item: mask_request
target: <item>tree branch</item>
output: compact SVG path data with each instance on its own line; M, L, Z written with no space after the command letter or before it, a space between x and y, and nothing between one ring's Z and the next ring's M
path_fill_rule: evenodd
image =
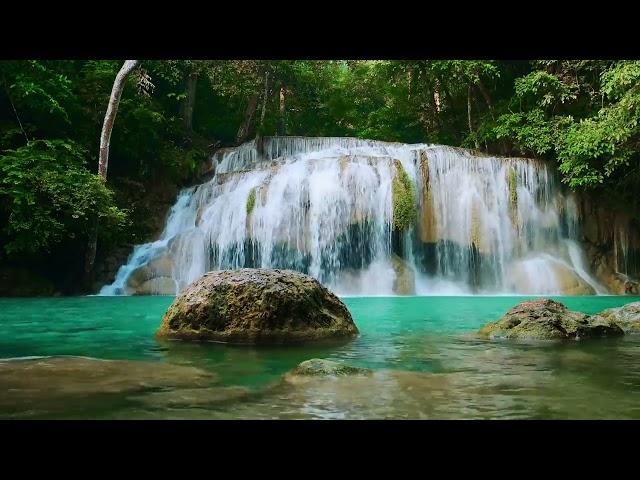
M29 143L29 139L24 129L16 109L13 102L8 88L6 84L6 79L3 78L3 85L8 99L14 112L16 118L27 143L28 144Z

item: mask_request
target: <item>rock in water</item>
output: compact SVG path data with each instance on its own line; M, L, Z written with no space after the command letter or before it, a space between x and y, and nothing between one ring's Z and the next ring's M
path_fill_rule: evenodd
M391 254L391 263L395 273L395 278L393 288L393 292L398 295L415 295L415 275L413 270L407 262L395 254Z
M601 321L612 322L620 326L625 333L634 334L640 334L640 302L632 302L621 307L606 309L593 317Z
M363 377L370 377L374 373L372 370L351 366L325 359L311 359L301 363L292 370L286 373L282 379L284 384L293 385L301 385L325 381L330 379L339 380L344 380L348 377L347 381ZM278 383L273 387L278 388Z
M323 359L311 359L301 363L295 368L287 374L287 377L296 376L316 376L329 377L340 376L363 375L369 375L373 372L371 370L347 365L329 360Z
M349 338L359 333L346 306L332 293L312 277L295 271L271 269L240 269L209 272L193 283L178 296L168 310L157 333L158 337L188 340L205 340L247 344L270 343L294 343L326 339Z
M624 334L623 330L614 322L605 318L595 316L591 317L585 314L568 310L564 304L548 299L538 299L522 302L511 309L499 320L488 324L479 331L479 334L494 338L546 340L563 339L576 339L587 337L619 336Z

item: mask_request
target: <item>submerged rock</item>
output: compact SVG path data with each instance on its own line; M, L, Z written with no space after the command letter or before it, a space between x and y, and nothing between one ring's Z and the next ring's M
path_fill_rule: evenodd
M49 416L60 415L67 417L85 412L91 412L112 409L129 401L129 396L183 388L211 390L218 382L215 375L194 367L168 364L159 362L116 360L105 360L82 357L41 357L0 361L0 414L0 418Z
M620 307L607 309L597 314L593 318L603 322L612 322L618 325L625 333L640 334L640 302L633 302Z
M301 363L291 371L286 374L286 378L305 376L316 376L329 377L340 376L363 375L369 375L373 372L368 369L354 367L333 361L324 359L311 359Z
M314 359L303 362L284 376L281 381L263 393L263 404L273 405L286 398L286 413L293 418L353 419L364 418L431 418L439 404L448 404L461 393L453 388L450 375L411 371L385 370L373 370L354 367L328 360Z
M159 410L170 408L205 408L215 406L219 407L222 404L244 401L252 398L252 392L248 388L237 386L210 386L212 387L194 388L181 388L162 391L147 392L133 398L148 407Z
M310 276L289 270L251 269L211 271L193 283L175 300L166 313L157 333L158 337L188 340L202 340L249 344L266 343L292 343L328 339L348 338L357 335L358 331L346 306L331 292Z
M623 330L614 322L603 317L591 317L585 314L568 310L566 306L558 302L548 299L537 299L522 302L511 309L499 320L488 324L480 330L479 334L493 338L546 340L565 339L576 339L588 337L612 337L624 335Z
M0 386L12 391L21 390L40 390L47 389L53 391L61 389L68 394L112 393L141 390L149 388L207 385L216 380L212 374L191 366L174 365L158 362L119 360L107 360L84 357L42 357L30 359L20 359L0 361Z

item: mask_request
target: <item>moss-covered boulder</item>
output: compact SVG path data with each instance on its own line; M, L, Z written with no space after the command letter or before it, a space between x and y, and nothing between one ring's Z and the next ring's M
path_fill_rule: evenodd
M548 299L538 299L522 302L511 309L499 320L488 324L480 330L478 334L492 338L547 340L577 339L591 337L612 337L624 335L623 330L615 323L602 317L591 317L585 314L568 310L566 306L558 302Z
M193 283L177 297L166 313L157 333L157 337L190 340L202 340L246 344L273 343L293 343L331 339L344 339L357 335L358 331L346 306L331 292L310 276L290 270L264 269L241 269L209 272Z
M625 333L634 334L640 334L640 302L633 302L620 307L607 309L594 316L594 319L606 322L612 322L618 325Z

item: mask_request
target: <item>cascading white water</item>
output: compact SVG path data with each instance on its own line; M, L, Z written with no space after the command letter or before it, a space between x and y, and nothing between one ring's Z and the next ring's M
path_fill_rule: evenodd
M589 274L579 245L575 242L579 228L577 212L572 196L561 193L557 181L544 164L533 160L476 156L462 149L421 144L411 145L345 138L272 137L218 152L211 161L216 172L210 181L181 192L159 240L136 247L126 265L120 269L113 284L103 287L101 294L176 294L207 270L244 267L291 268L309 273L340 294L384 295L395 294L525 293L529 294L600 293L605 291ZM393 181L402 169L414 185L417 216L416 224L402 232L393 231Z

